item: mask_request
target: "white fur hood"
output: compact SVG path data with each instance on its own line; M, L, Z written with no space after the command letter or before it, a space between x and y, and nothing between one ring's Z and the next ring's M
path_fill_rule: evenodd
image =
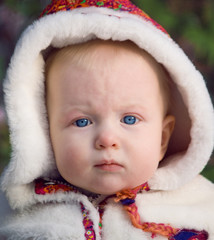
M2 177L2 187L10 201L12 208L22 208L30 204L31 194L28 190L34 180L40 177L51 177L57 174L55 163L50 143L49 137L44 94L44 61L42 52L50 46L60 48L72 44L83 42L97 38L105 40L109 39L121 41L130 40L149 53L159 62L165 66L174 82L172 112L176 117L176 127L170 145L168 155L153 177L149 182L150 188L156 190L174 190L193 179L204 167L208 161L213 148L214 138L214 123L213 108L203 78L183 52L172 39L149 22L142 18L129 13L102 8L91 7L78 9L71 11L61 12L43 17L27 28L18 43L11 61L4 84L6 110L8 115L12 148L11 160Z

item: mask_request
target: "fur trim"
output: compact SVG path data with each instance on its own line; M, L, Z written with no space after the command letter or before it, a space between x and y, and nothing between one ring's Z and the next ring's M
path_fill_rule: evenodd
M207 162L213 149L214 135L214 121L212 104L202 77L179 47L165 34L156 28L150 23L139 17L123 12L117 12L107 9L96 9L92 7L87 9L78 9L71 12L62 12L44 17L34 23L25 31L17 45L7 75L4 85L6 109L8 116L11 134L12 154L11 161L2 178L2 189L7 192L9 199L13 199L13 207L24 206L31 198L29 194L22 202L19 191L40 176L49 176L55 172L56 168L49 138L44 92L44 61L41 52L51 46L60 48L72 44L83 42L97 38L105 40L109 39L121 41L129 39L148 52L159 62L163 64L169 72L176 86L175 92L177 96L173 107L177 120L175 133L170 144L170 157L163 161L163 165L158 169L155 175L149 182L150 188L155 189L168 190L178 188L198 174L203 168ZM185 128L183 122L187 122L186 126L191 126L191 129ZM185 139L189 139L183 147L182 144Z

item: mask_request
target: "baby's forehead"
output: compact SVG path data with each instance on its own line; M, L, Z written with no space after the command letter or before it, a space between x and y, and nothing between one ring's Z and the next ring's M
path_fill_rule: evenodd
M64 61L69 58L72 58L74 61L78 59L91 58L99 56L102 56L103 53L108 52L112 54L112 56L117 56L122 53L127 52L125 53L129 52L136 55L137 56L143 56L145 57L150 55L145 51L141 49L131 41L126 41L118 42L120 41L105 40L107 41L96 39L98 40L94 40L83 43L71 45L68 46L60 49L53 49L49 55L46 62L49 62L50 60L51 59L58 62L59 63Z
M142 49L141 49L131 41L121 41L123 42L109 40L107 41L97 39L83 43L72 45L59 49L53 49L49 55L46 61L46 73L48 73L52 65L62 65L66 62L74 63L78 66L84 66L90 69L94 64L96 65L100 60L104 60L109 61L109 56L112 61L119 58L119 56L124 55L128 57L128 55L136 56L136 58L141 58L147 61L155 71L158 76L159 72L159 65L153 57L148 53ZM105 63L108 64L108 62Z
M114 64L114 60L121 59L118 57L122 55L128 58L131 56L140 59L142 59L147 62L156 74L159 80L160 86L163 91L162 92L166 97L168 102L168 83L169 77L166 71L161 64L158 63L149 53L144 50L139 48L137 45L130 41L119 41L105 40L96 39L83 43L72 45L59 49L54 49L47 59L46 64L46 75L48 75L50 70L55 68L51 66L61 65L62 67L64 63L67 62L75 64L75 66L79 67L83 66L88 69L96 71L97 65L100 61L106 60L106 64Z

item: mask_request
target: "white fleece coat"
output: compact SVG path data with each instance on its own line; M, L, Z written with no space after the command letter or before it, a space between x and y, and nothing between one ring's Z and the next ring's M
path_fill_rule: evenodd
M214 125L213 108L203 78L183 52L171 38L143 18L128 13L102 8L90 7L49 15L38 20L25 31L18 43L11 61L4 84L5 100L11 136L12 153L10 162L1 179L1 184L3 192L0 197L0 239L71 239L81 240L85 239L81 212L79 202L83 203L88 210L96 232L96 239L100 239L98 226L99 218L97 207L90 202L85 195L70 193L65 194L59 193L42 196L34 194L34 180L41 177L49 177L53 178L58 176L49 138L47 117L45 105L44 90L44 56L50 46L60 48L68 45L87 41L97 38L105 40L110 39L119 41L130 40L149 53L159 62L165 66L173 81L173 100L171 112L176 118L176 126L171 140L166 158L153 177L148 181L151 191L138 194L136 201L142 221L169 224L174 227L208 231L210 240L214 240L214 186L209 181L198 175L207 163L213 148L214 136ZM120 205L110 201L106 206L103 218L102 240L151 239L151 234L143 231L132 226L129 218ZM158 236L154 239L162 240L167 238Z
M83 219L79 202L82 202L90 213L90 218L93 222L97 239L101 239L98 228L99 220L99 213L97 208L88 200L86 196L74 193L65 194L59 193L42 196L32 193L34 200L34 204L17 212L5 222L5 219L0 219L4 221L4 225L0 229L0 239L22 240L35 239L44 240L49 239L53 240L66 239L72 239L85 240L85 230L82 223ZM206 230L209 234L209 240L214 240L214 218L213 214L214 210L214 185L201 176L197 176L192 182L177 190L173 191L151 191L137 194L136 203L142 220L146 222L165 223L177 228L197 229L199 231ZM105 207L103 218L102 239L107 240L114 240L135 239L133 240L151 239L151 233L146 233L139 229L133 227L128 216L121 205L110 200ZM9 213L9 206L8 210L1 208L5 212L0 215L2 216ZM161 240L167 239L158 235L154 239ZM6 204L1 200L1 206Z

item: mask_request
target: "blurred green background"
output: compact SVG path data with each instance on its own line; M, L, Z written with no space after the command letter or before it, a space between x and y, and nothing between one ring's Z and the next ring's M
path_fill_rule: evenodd
M180 45L192 61L205 77L208 89L214 101L214 0L202 0L198 1L192 0L132 0L135 4L139 6L155 20L161 24L170 34L175 41ZM4 108L3 99L2 82L11 56L13 52L16 41L25 27L33 22L39 15L42 10L50 1L48 0L0 0L0 174L6 165L9 159L10 152L9 135ZM214 182L214 157L212 157L210 162L203 172L205 176Z

